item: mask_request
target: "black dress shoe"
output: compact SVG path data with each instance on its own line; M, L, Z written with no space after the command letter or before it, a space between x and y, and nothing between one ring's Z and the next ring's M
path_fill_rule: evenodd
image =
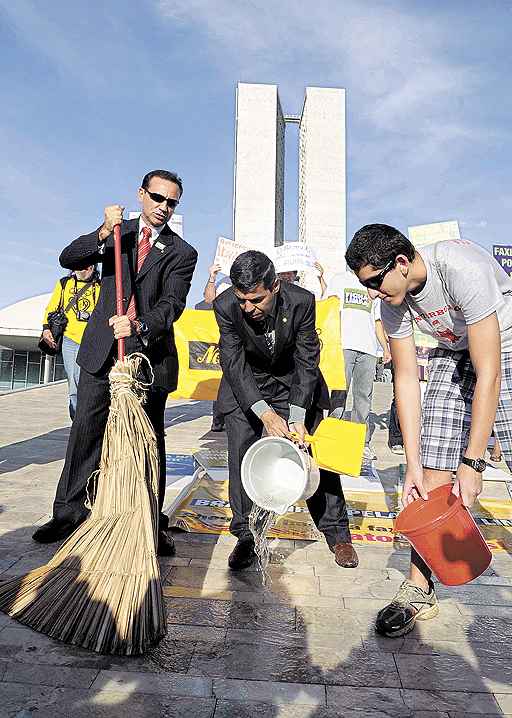
M238 539L234 549L228 559L228 565L231 570L242 570L248 568L255 561L256 557L254 549L254 541L252 537L243 537Z
M176 550L175 543L172 537L168 535L165 531L159 530L158 534L158 538L157 555L164 557L164 556L171 557L176 554Z
M67 522L60 522L52 518L51 520L36 530L32 537L35 542L46 544L56 542L66 539L75 531L78 525Z
M164 514L161 511L158 518L158 522L159 530L167 531L169 528L169 519L168 515Z
M225 429L224 424L219 423L217 422L213 422L210 429L211 432L223 432Z

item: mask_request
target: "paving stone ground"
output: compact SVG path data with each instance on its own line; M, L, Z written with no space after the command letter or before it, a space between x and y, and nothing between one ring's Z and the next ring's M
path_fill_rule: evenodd
M489 572L468 587L440 590L441 610L438 618L419 624L406 638L391 640L377 637L372 629L375 613L393 595L407 569L408 553L386 548L359 547L360 568L346 571L336 566L324 542L276 541L271 589L264 589L255 570L233 575L226 568L226 559L235 541L232 537L176 534L177 558L161 561L169 624L168 637L143 658L120 658L98 655L53 641L0 614L0 718L60 717L161 718L336 718L343 715L370 718L463 718L512 715L512 559L506 552L495 556ZM0 574L19 575L46 562L57 547L41 547L30 540L35 526L46 521L65 453L69 427L66 411L66 387L62 384L0 396ZM166 414L168 452L190 453L202 447L224 447L225 436L209 433L211 402L169 402ZM389 386L376 383L373 409L376 428L373 440L379 470L393 477L398 470L398 458L387 450L385 425L390 398Z

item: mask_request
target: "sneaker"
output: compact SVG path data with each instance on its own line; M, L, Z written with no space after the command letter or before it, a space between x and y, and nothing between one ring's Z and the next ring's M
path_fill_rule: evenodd
M401 585L397 593L389 605L382 609L378 614L375 626L376 632L387 637L397 637L405 635L413 629L416 620L426 620L437 616L439 612L439 606L432 582L429 582L429 593L425 592L407 579Z
M404 455L404 449L403 445L399 444L395 444L390 447L391 452L395 454L402 455Z
M366 462L371 462L376 460L377 458L373 451L369 446L365 446L363 452L363 461Z

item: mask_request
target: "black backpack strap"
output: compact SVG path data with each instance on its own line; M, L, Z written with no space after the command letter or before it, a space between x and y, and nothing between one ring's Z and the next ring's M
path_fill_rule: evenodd
M67 282L70 278L69 274L65 276L60 278L59 280L61 287L61 293L58 307L57 307L56 311L58 311L63 307L64 299L64 290Z

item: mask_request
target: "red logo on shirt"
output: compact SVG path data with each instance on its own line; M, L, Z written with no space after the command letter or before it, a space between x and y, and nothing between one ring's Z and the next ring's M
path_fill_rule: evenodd
M458 342L461 337L458 336L454 334L451 330L447 329L443 330L438 330L436 331L436 335L453 343L454 343Z

